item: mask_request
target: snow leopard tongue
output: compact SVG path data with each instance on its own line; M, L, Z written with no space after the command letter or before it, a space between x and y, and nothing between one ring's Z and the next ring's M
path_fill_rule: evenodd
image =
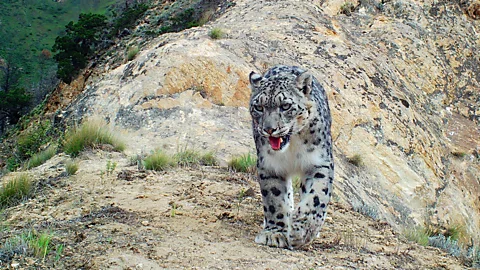
M269 142L273 150L278 150L280 149L282 140L281 137L269 137Z

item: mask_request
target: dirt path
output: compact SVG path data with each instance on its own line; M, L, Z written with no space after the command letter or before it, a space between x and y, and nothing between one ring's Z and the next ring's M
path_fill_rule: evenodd
M216 167L178 168L163 172L140 171L134 166L129 165L129 158L122 154L97 150L84 153L79 159L79 170L76 175L69 177L63 176L65 157L61 154L31 172L43 188L32 200L3 212L9 228L2 231L2 241L29 228L54 234L52 245L63 244L65 248L59 257L49 253L44 260L31 256L16 256L9 261L0 264L3 268L30 269L263 269L466 269L459 261L439 250L401 241L388 224L364 216L337 202L329 208L329 217L319 239L308 249L291 251L260 246L253 242L255 235L261 228L262 215L261 200L256 181L250 175L230 172L224 168ZM108 161L116 166L110 174L106 166Z

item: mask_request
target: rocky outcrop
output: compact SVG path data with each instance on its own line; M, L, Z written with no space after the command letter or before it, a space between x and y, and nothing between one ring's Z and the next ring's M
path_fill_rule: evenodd
M440 228L461 226L467 235L480 243L480 143L479 114L480 94L479 23L455 1L420 1L406 0L353 2L354 9L350 17L339 13L345 2L336 0L308 1L264 1L240 0L216 21L181 33L164 35L145 46L134 60L111 70L102 70L103 66L96 67L99 75L91 76L84 91L63 113L75 120L98 114L120 130L129 141L129 152L136 153L161 147L173 150L186 146L213 150L226 160L231 155L253 150L247 106L249 97L248 74L252 69L261 72L276 64L298 65L310 70L326 88L334 120L333 125L336 165L336 198L358 207L365 207L398 228L418 224ZM217 27L227 32L226 38L214 41L208 37L209 29ZM364 165L358 167L348 162L349 158L356 155Z

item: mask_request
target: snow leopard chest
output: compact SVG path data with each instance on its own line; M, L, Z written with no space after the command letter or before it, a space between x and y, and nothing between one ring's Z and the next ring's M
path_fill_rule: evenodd
M297 176L302 176L303 173L314 165L320 163L326 153L320 148L312 149L310 144L306 143L307 140L299 134L292 136L289 147L283 151L271 151L268 147L270 146L265 147L266 152L263 156L264 163L264 168L273 171L279 175ZM310 137L313 137L317 134L313 133Z

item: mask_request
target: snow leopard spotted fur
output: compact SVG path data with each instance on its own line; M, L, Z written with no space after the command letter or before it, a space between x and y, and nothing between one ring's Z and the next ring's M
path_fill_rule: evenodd
M275 66L266 72L263 76L253 72L249 75L251 87L250 111L252 119L253 133L257 151L257 172L263 200L264 218L264 229L256 236L255 241L268 246L293 249L310 244L317 236L324 222L333 187L334 167L332 152L331 125L331 117L325 90L313 76L299 67L289 66ZM301 180L300 189L300 202L294 207L292 181L293 176L299 176Z

